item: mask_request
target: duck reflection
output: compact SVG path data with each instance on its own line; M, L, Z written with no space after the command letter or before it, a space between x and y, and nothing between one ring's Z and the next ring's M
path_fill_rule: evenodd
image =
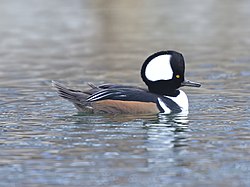
M160 150L164 149L168 149L172 147L176 147L183 146L187 145L186 138L188 137L188 133L187 133L189 130L188 125L189 121L187 115L169 115L159 114L157 119L158 120L152 123L145 123L143 127L147 129L147 149L149 150L156 149Z
M127 140L131 142L131 136L136 137L134 144L136 143L137 138L142 138L138 143L146 143L142 146L147 148L147 150L160 150L183 146L187 146L187 139L189 136L189 132L190 130L188 125L189 123L188 116L179 114L171 115L160 114L156 115L148 115L138 116L128 115L106 116L88 116L80 114L72 117L76 124L84 124L85 128L87 126L94 131L100 131L100 128L105 128L105 136L109 136L108 129L115 129L115 131L110 131L110 135L115 139L115 134L120 135L124 130L124 138L126 133ZM139 136L137 137L137 133ZM122 141L126 141L125 139Z
M165 115L161 114L158 116L158 120L153 123L147 123L143 125L147 130L147 138L144 145L147 153L147 168L153 168L157 169L161 168L167 172L171 171L174 176L178 175L178 172L173 170L172 169L179 165L185 165L186 163L183 157L183 153L184 153L188 150L188 146L189 140L188 142L189 134L189 128L188 124L189 124L188 116L174 115Z
M158 114L160 115L146 116L124 116L120 115L116 116L90 116L82 115L72 116L72 118L67 119L67 123L73 123L71 127L64 131L64 137L74 143L74 147L70 151L75 150L85 161L92 162L98 172L100 168L108 171L112 170L116 171L118 169L123 171L129 169L148 171L158 173L159 169L169 172L171 169L173 176L179 175L178 171L174 171L175 166L189 165L188 161L186 161L186 155L189 151L189 127L189 123L188 116L178 115L170 115ZM69 154L71 153L65 152L63 154ZM93 169L92 164L90 169Z

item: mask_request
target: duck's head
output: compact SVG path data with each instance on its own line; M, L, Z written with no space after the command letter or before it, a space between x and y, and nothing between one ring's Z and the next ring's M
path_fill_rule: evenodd
M148 57L143 64L141 70L141 76L143 80L148 87L149 91L157 94L171 96L176 96L180 93L177 89L183 86L200 87L201 85L197 83L186 80L184 75L185 73L185 62L182 54L175 51L160 51Z

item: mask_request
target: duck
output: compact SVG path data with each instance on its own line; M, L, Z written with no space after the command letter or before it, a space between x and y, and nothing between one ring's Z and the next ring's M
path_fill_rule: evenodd
M88 84L90 88L84 91L80 90L72 89L56 81L52 81L52 85L56 90L59 96L73 103L76 108L79 112L97 114L165 114L188 114L189 106L188 98L184 91L179 89L184 86L195 87L201 87L200 83L190 81L185 79L185 61L182 54L173 50L169 50L165 51L159 51L149 56L142 65L141 70L141 77L148 88L143 88L135 86L116 84L107 84L95 85L89 82Z

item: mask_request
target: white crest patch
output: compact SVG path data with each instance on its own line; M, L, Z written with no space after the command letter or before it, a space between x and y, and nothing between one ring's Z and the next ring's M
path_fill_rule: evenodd
M163 80L168 80L172 79L173 75L173 71L171 67L170 62L171 55L164 54L166 55L161 55L156 57L149 62L146 67L145 72L145 76L146 76L148 80L152 81Z

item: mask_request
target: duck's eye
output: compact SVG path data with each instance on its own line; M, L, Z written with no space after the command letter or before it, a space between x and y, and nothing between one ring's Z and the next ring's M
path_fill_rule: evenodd
M180 75L176 75L176 78L179 79L180 77Z

